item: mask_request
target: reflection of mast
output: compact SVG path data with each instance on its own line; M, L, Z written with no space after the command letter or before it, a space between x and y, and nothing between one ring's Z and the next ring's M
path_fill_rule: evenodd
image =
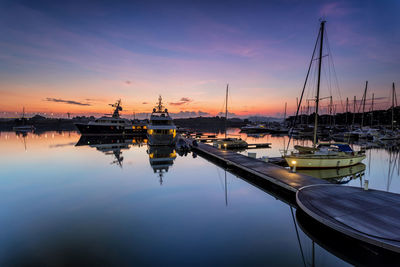
M159 174L159 182L161 186L163 183L163 172L160 171Z
M226 168L225 171L225 202L226 206L228 206L227 193L227 181Z
M27 151L26 140L26 136L23 135L24 148L26 152Z
M122 155L122 151L119 149L117 149L113 151L114 157L115 155L115 158L117 159L110 163L113 164L115 164L120 165L118 166L122 168L122 162L124 158L125 157L120 156Z
M389 163L388 174L387 187L387 191L389 191L390 187L393 177L394 171L395 173L396 161L397 163L399 153L397 152L395 152L389 151ZM395 155L392 155L393 154Z
M294 216L293 209L290 205L290 208L292 216L293 221L295 228L296 233L298 242L299 243L300 251L302 256L302 260L305 267L306 265L306 264L303 250L300 239L299 235L296 221Z

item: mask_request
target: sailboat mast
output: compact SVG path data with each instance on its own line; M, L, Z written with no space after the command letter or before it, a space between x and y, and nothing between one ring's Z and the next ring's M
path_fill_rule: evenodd
M229 84L227 84L226 91L226 102L225 117L225 139L227 136L227 125L228 109L228 90Z
M321 21L320 36L320 48L319 53L318 72L317 91L316 100L315 119L314 127L314 131L313 146L315 147L317 143L317 137L318 117L319 102L320 84L321 73L322 57L323 43L324 35L324 31L325 21Z
M347 96L346 101L346 112L345 121L347 127L348 124L348 109L349 101Z
M391 126L393 132L394 129L394 104L395 90L395 86L393 82L392 93L392 115Z
M374 92L372 95L371 111L371 128L373 124L373 120L374 106Z
M356 107L356 96L354 96L353 107L353 114L352 129L354 126L355 121Z
M285 106L284 115L284 119L283 123L285 124L286 119L287 107L287 102L285 102Z
M365 106L366 101L366 97L368 85L368 81L366 81L366 84L363 97L363 106L362 115L361 124L361 128L362 130L364 120Z

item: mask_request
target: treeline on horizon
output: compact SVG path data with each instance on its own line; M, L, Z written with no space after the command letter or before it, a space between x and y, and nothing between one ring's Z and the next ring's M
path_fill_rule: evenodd
M334 115L324 114L318 116L318 123L325 125L340 125L344 126L349 125L375 126L386 125L392 125L392 108L385 110L378 110L366 112L362 113L363 112L351 113L353 112L338 113ZM289 125L310 124L314 124L315 116L315 112L309 115L303 114L297 116L289 116L286 120ZM400 106L398 106L393 108L393 120L395 126L400 120Z
M392 121L392 108L385 110L377 110L363 113L359 112L355 113L350 112L344 113L340 113L333 115L323 114L318 116L318 121L320 125L339 125L343 126L350 125L376 126L385 125L391 125ZM216 116L212 117L201 117L174 119L174 123L178 126L183 128L204 129L212 129L219 130L225 127L241 127L247 124L254 123L259 123L276 124L278 119L274 118L260 117L254 116L246 119L236 118L230 118L225 122L225 117ZM10 130L15 126L21 125L23 123L29 124L44 129L71 130L75 129L74 123L79 122L88 122L96 119L95 117L77 116L70 119L62 118L47 118L40 115L36 115L31 118L8 119L4 118L0 118L0 130ZM308 124L314 124L314 113L308 115L304 114L298 115L295 123L295 116L290 116L285 120L289 126L293 125ZM393 108L393 117L394 125L397 126L400 119L400 106Z

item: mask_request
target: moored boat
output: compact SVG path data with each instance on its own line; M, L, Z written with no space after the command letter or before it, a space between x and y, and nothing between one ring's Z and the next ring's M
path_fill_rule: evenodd
M177 138L177 129L173 122L173 120L170 116L167 109L163 106L162 102L162 98L163 97L159 96L159 100L156 107L154 108L150 118L150 121L148 125L147 134L149 144L153 146L160 145L166 146L171 145L175 145Z
M294 148L298 151L289 153L288 155L286 150L284 157L288 164L292 168L336 168L352 166L358 164L366 157L364 151L354 151L348 144L342 143L330 143L320 144L317 142L318 126L318 113L320 97L320 91L321 69L323 55L322 54L323 46L325 21L322 20L316 44L312 56L309 68L310 69L315 57L315 49L318 43L320 44L318 62L318 76L315 101L315 118L313 136L313 146L309 147L299 146ZM299 108L301 104L301 98L298 106ZM304 85L302 95L303 95L305 87ZM307 76L305 85L307 83Z
M141 136L146 134L147 126L146 122L140 121L135 121L133 122L128 119L121 118L119 112L122 111L121 100L119 100L114 104L110 104L114 109L112 116L104 116L93 121L86 123L76 123L75 125L78 129L81 134L86 135L139 135Z
M227 138L227 131L228 101L228 94L229 86L227 83L226 91L226 95L225 120L225 137L221 139L217 139L213 141L213 146L222 149L234 149L247 148L248 145L247 142L240 138L231 137Z

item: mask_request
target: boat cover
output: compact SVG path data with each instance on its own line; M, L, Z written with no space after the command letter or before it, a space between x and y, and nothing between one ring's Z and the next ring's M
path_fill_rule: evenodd
M353 152L352 148L347 144L335 144L335 146L337 146L339 150L339 151L346 152Z

